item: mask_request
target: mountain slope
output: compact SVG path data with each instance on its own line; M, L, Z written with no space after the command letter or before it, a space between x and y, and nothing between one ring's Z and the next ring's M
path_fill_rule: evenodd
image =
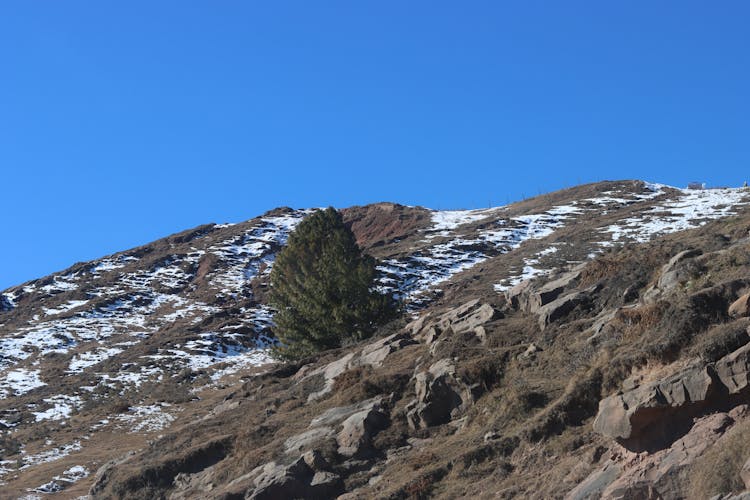
M388 344L388 363L351 362L355 359L373 359L355 348L326 354L290 378L284 370L261 375L269 369L265 347L270 341L271 312L264 303L270 265L289 232L309 211L280 209L237 225L207 225L6 290L1 295L0 423L5 426L0 474L10 495L38 494L71 497L88 491L96 468L131 449L142 452L95 482L98 496L189 495L203 481L212 481L219 497L231 494L230 482L273 460L283 465L294 458L283 444L323 411L381 396L377 404L379 440L350 456L321 447L346 491L364 487L368 495L406 495L422 491L449 496L462 495L472 468L502 472L487 483L488 492L506 487L508 496L528 494L536 487L520 479L514 487L502 483L517 474L519 464L531 471L543 469L538 452L526 450L523 443L554 442L552 436L593 419L598 401L622 381L616 375L604 376L595 358L611 347L607 342L581 342L577 336L596 320L609 328L619 309L661 294L646 291L658 268L690 239L706 253L744 248L744 218L750 192L740 189L689 191L632 181L586 185L493 209L439 212L385 203L343 210L361 245L381 261L381 286L399 293L412 317L433 317L476 299L496 311L483 325L483 342L472 330L436 343L422 332L391 324L390 331L406 335L397 346ZM407 407L419 391L411 377L428 369L427 360L455 359L460 378L480 385L444 424L432 425ZM581 295L546 317L529 304L530 291L575 266L583 271L560 289L577 290ZM572 401L584 407L575 418L559 406L576 390L549 379L551 374L589 381L596 388L593 402ZM341 366L348 382L315 373L316 366L348 357ZM446 449L479 454L457 468L439 463ZM620 344L610 353L627 374L654 360L625 359ZM436 488L405 483L399 475L405 465ZM556 497L578 485L570 480L546 492ZM257 475L235 485L238 491L254 491ZM565 455L575 456L577 446L552 443ZM520 417L538 422L536 427L521 429ZM487 440L484 435L501 429L509 435ZM496 421L486 416L499 410L510 417ZM588 446L600 439L574 433ZM511 401L492 396L513 389ZM377 476L395 488L378 488ZM505 438L509 453L495 450ZM519 359L532 345L540 351ZM370 388L357 377L373 377ZM315 393L314 404L300 405ZM520 386L508 379L515 372Z

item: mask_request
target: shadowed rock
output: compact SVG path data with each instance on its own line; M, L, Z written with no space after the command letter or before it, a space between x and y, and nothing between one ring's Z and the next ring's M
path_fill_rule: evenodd
M595 431L616 440L630 450L658 449L670 443L686 430L683 426L691 423L692 417L702 409L706 401L716 393L717 386L709 368L704 366L695 366L683 370L667 378L643 385L639 385L620 393L604 398L599 405L599 410L593 425Z
M418 373L415 378L415 385L416 399L407 406L407 419L411 428L416 429L424 428L442 424L448 422L459 413L467 408L473 401L471 389L457 379L455 372L455 367L449 359L442 359L431 366L427 371Z

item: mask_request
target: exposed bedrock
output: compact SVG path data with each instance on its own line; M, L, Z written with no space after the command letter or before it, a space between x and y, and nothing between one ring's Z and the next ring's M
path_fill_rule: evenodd
M472 332L483 342L484 334L483 325L498 318L503 317L501 313L488 304L482 303L478 298L460 306L438 315L426 314L406 326L406 331L410 333L414 338L422 341L429 345L450 332L457 334Z
M652 451L664 448L686 433L693 424L693 419L711 410L724 410L745 402L750 398L748 375L750 371L750 343L710 364L695 363L659 380L641 383L631 378L624 383L621 391L600 401L598 413L594 422L594 430L617 441L630 451Z

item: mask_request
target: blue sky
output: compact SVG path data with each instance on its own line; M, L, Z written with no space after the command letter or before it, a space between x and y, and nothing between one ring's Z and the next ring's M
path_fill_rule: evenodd
M129 248L204 222L242 221L277 206L346 206L386 200L436 208L469 208L500 204L579 183L605 179L640 178L677 185L700 179L714 185L738 185L750 177L750 60L750 6L746 2L456 1L222 1L34 2L10 0L0 3L0 190L3 227L0 254L0 289L100 256Z

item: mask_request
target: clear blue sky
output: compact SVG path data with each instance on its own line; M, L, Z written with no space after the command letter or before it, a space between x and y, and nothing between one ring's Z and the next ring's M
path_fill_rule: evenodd
M513 1L152 1L103 2L7 0L0 4L0 193L1 199L0 289L206 222L242 221L277 206L346 206L386 200L438 208L468 208L495 205L583 182L606 179L643 178L681 186L693 180L736 186L750 177L750 3L738 1Z

